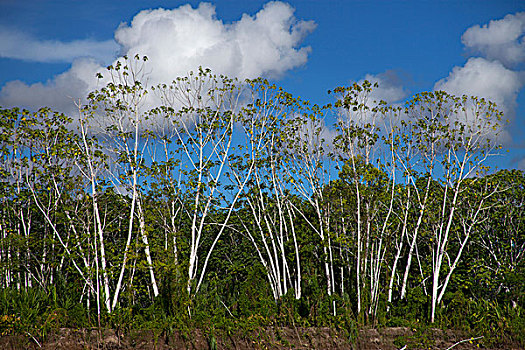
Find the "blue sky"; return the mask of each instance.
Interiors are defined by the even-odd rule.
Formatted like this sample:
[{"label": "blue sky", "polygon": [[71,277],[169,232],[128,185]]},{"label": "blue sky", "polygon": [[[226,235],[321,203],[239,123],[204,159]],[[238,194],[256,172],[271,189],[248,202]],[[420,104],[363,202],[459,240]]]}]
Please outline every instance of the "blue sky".
[{"label": "blue sky", "polygon": [[505,146],[511,150],[507,156],[496,159],[500,168],[525,168],[525,13],[525,2],[520,0],[406,1],[297,0],[279,3],[255,0],[225,0],[203,5],[196,1],[90,1],[0,0],[0,103],[3,107],[20,106],[34,108],[43,104],[66,111],[72,100],[91,88],[92,73],[125,52],[152,51],[139,53],[152,56],[153,80],[169,80],[199,64],[207,65],[231,75],[246,77],[257,75],[268,76],[294,94],[321,104],[329,102],[326,90],[366,78],[379,80],[382,96],[395,102],[421,91],[442,88],[456,94],[463,93],[481,95],[497,100],[512,121],[508,128],[511,138]]}]

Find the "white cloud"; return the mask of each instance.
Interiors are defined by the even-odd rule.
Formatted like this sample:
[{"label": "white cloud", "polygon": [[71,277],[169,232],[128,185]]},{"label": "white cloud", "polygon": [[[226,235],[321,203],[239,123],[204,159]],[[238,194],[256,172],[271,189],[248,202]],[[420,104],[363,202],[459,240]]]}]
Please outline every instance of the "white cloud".
[{"label": "white cloud", "polygon": [[[396,71],[388,70],[384,72],[376,75],[366,73],[365,77],[357,82],[358,85],[363,86],[365,80],[372,84],[371,93],[361,93],[357,95],[357,103],[366,105],[368,109],[360,109],[354,112],[352,107],[347,110],[340,110],[341,114],[338,122],[344,125],[354,124],[362,126],[368,124],[381,125],[386,121],[382,119],[382,114],[375,112],[374,109],[378,106],[380,101],[384,101],[393,106],[399,106],[399,103],[408,96],[408,91],[402,86],[404,80]],[[399,122],[396,120],[387,120],[395,123]],[[379,87],[372,87],[376,82]]]},{"label": "white cloud", "polygon": [[525,12],[510,14],[499,20],[493,20],[487,25],[482,26],[476,25],[470,28],[463,34],[462,39],[463,44],[468,48],[483,55],[490,60],[497,60],[508,66],[513,66],[517,64],[525,62]]},{"label": "white cloud", "polygon": [[520,73],[506,68],[499,61],[492,61],[482,58],[470,58],[463,67],[454,67],[448,77],[440,80],[434,85],[434,90],[443,90],[451,94],[460,96],[466,94],[481,97],[492,101],[496,103],[500,109],[508,115],[513,115],[516,105],[516,99],[517,95],[523,86],[524,81]]},{"label": "white cloud", "polygon": [[90,39],[76,40],[68,42],[63,42],[55,40],[39,40],[21,32],[2,27],[0,27],[0,57],[30,61],[43,62],[72,62],[74,59],[82,57],[92,57],[104,63],[107,63],[114,59],[118,51],[118,46],[114,40],[98,41]]},{"label": "white cloud", "polygon": [[[462,42],[471,53],[480,53],[483,57],[470,58],[463,67],[454,67],[448,77],[440,80],[434,86],[434,90],[444,90],[455,95],[471,95],[481,97],[493,101],[504,114],[506,119],[512,119],[516,116],[517,97],[525,83],[525,73],[517,70],[525,61],[525,12],[510,14],[499,20],[493,20],[483,26],[475,25],[466,30],[462,37]],[[503,129],[498,130],[498,139],[507,145],[512,141],[508,128],[503,125]],[[475,117],[466,115],[467,119]]]},{"label": "white cloud", "polygon": [[329,149],[333,141],[337,134],[334,130],[328,128],[325,123],[325,119],[315,119],[315,121],[307,119],[303,125],[301,125],[297,131],[297,134],[302,141],[307,143],[309,148],[318,148],[319,146],[323,146],[325,150]]},{"label": "white cloud", "polygon": [[[199,66],[211,68],[214,73],[243,78],[250,78],[259,76],[278,77],[291,69],[306,64],[310,47],[299,47],[301,42],[316,26],[313,22],[296,20],[293,14],[294,10],[290,5],[280,2],[269,2],[254,16],[244,14],[239,21],[227,24],[216,18],[214,5],[202,3],[196,8],[186,5],[171,10],[161,9],[142,11],[135,16],[130,24],[123,24],[115,31],[115,40],[121,46],[120,53],[131,57],[136,54],[148,56],[147,68],[149,85],[168,83],[179,76],[184,76],[191,70],[196,71]],[[72,110],[71,98],[85,97],[87,93],[97,87],[95,72],[104,70],[102,66],[97,67],[94,60],[75,60],[71,70],[59,75],[47,82],[28,85],[18,81],[7,83],[0,92],[0,106],[31,106],[44,105],[68,112]]]},{"label": "white cloud", "polygon": [[362,85],[364,81],[367,80],[373,84],[378,82],[378,88],[374,88],[370,96],[370,100],[374,100],[378,102],[382,100],[388,103],[393,103],[398,102],[407,97],[408,93],[403,87],[403,82],[401,78],[394,70],[388,70],[383,73],[375,75],[367,74],[364,79],[360,80],[358,84]]},{"label": "white cloud", "polygon": [[299,153],[298,156],[301,157],[301,153],[307,149],[309,155],[314,151],[323,151],[322,156],[333,150],[333,141],[337,135],[336,131],[327,127],[323,118],[313,120],[307,117],[295,113],[289,121],[290,123],[283,131],[287,136],[292,138],[287,138],[289,145],[295,147],[292,149]]},{"label": "white cloud", "polygon": [[294,10],[290,5],[279,2],[270,2],[254,16],[244,14],[240,20],[231,24],[225,24],[216,18],[215,9],[211,4],[202,3],[194,10],[189,4],[173,10],[156,9],[143,11],[136,15],[130,25],[122,24],[115,34],[115,38],[122,48],[122,52],[129,56],[140,55],[147,55],[152,65],[152,79],[158,81],[186,74],[189,70],[194,70],[200,65],[221,73],[242,78],[252,78],[263,75],[277,77],[289,70],[306,63],[310,47],[296,48],[308,33],[316,27],[312,21],[297,21],[293,15]]},{"label": "white cloud", "polygon": [[75,109],[74,102],[85,98],[90,90],[96,87],[97,81],[95,75],[102,67],[92,59],[77,59],[73,63],[71,68],[65,72],[44,83],[37,83],[29,85],[17,80],[9,82],[4,86],[0,92],[0,104],[5,107],[14,106],[18,106],[34,110],[46,106],[62,112],[74,113]]},{"label": "white cloud", "polygon": [[[516,99],[519,92],[522,88],[524,84],[524,79],[520,72],[510,70],[505,67],[498,61],[492,61],[482,58],[470,58],[463,67],[454,67],[452,71],[447,78],[442,79],[435,84],[434,90],[442,90],[457,96],[468,95],[486,99],[496,103],[499,110],[504,113],[504,120],[513,118],[517,104]],[[511,142],[511,137],[503,120],[502,128],[494,129],[488,125],[486,130],[487,134],[498,139],[502,143],[507,144]],[[478,123],[478,119],[474,113],[466,113],[461,117],[458,115],[462,122],[468,123],[473,122]]]}]

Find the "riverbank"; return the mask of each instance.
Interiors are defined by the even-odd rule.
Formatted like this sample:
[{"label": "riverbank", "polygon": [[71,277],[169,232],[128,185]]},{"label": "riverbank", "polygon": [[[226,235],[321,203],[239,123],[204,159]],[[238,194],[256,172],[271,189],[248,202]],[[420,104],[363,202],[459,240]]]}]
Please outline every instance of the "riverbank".
[{"label": "riverbank", "polygon": [[236,349],[240,350],[249,349],[355,349],[366,350],[414,349],[524,349],[520,345],[509,340],[500,344],[494,344],[488,347],[484,345],[483,338],[458,331],[445,331],[437,329],[417,330],[404,327],[395,327],[376,329],[362,329],[352,338],[344,333],[327,327],[293,328],[285,327],[263,329],[247,334],[214,334],[196,329],[187,335],[177,331],[166,334],[153,331],[132,331],[125,333],[109,329],[99,331],[95,329],[85,330],[62,328],[46,335],[43,340],[31,334],[6,336],[0,337],[0,349],[66,349],[70,350],[99,349],[159,349]]}]

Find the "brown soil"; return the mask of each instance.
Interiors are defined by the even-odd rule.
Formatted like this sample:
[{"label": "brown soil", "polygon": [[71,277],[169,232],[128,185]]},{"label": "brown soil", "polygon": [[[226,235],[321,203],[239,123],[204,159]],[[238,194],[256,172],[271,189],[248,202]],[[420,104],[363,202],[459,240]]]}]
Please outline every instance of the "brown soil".
[{"label": "brown soil", "polygon": [[[406,345],[408,349],[479,349],[484,347],[477,340],[469,341],[470,337],[460,332],[433,330],[416,334],[413,330],[402,327],[379,329],[365,329],[360,331],[357,339],[350,340],[341,333],[329,328],[274,328],[254,332],[247,336],[235,336],[223,335],[216,338],[197,330],[186,336],[178,332],[173,333],[168,336],[157,334],[152,331],[135,331],[128,334],[121,334],[113,330],[104,330],[100,332],[93,330],[60,329],[46,337],[44,342],[29,334],[25,336],[6,336],[0,337],[0,349],[69,349],[73,350],[96,349],[196,349],[330,349],[344,349],[381,350],[399,349]],[[490,349],[524,349],[518,344],[514,344],[510,342]]]}]

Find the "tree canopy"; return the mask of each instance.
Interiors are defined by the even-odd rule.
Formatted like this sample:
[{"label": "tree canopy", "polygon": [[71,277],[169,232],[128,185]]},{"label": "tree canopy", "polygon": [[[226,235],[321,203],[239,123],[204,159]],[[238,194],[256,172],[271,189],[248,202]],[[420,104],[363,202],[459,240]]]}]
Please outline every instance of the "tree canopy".
[{"label": "tree canopy", "polygon": [[[66,116],[43,107],[39,110],[0,109],[0,290],[0,312],[11,320],[0,326],[8,332],[23,324],[44,324],[45,315],[59,308],[66,310],[65,325],[83,325],[150,320],[173,326],[251,322],[320,325],[404,325],[422,322],[500,333],[523,334],[525,229],[525,175],[519,170],[492,171],[486,161],[501,149],[498,140],[502,114],[493,103],[476,97],[456,97],[440,91],[418,94],[401,106],[370,99],[374,86],[367,82],[333,90],[335,102],[323,107],[294,96],[262,78],[241,82],[203,69],[165,84],[147,88],[137,68],[145,61],[129,59],[107,69],[111,82],[89,95],[87,104],[78,106],[78,115]],[[31,295],[49,307],[42,311],[26,298]],[[326,127],[327,120],[335,120],[333,127]]]}]

